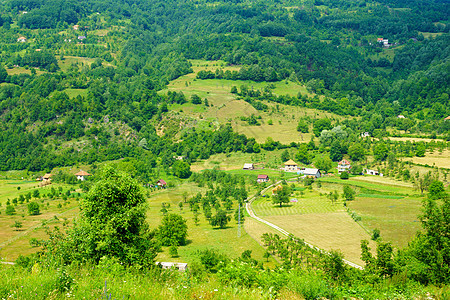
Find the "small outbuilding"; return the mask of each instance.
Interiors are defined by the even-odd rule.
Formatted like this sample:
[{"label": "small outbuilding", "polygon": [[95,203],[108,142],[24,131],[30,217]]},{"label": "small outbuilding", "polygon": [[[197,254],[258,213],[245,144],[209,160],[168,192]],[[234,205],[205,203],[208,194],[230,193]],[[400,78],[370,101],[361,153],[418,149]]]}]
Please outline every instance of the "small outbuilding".
[{"label": "small outbuilding", "polygon": [[303,175],[308,176],[312,176],[316,178],[322,177],[321,176],[321,174],[319,169],[309,168],[305,168],[303,171]]},{"label": "small outbuilding", "polygon": [[243,169],[244,170],[253,170],[254,168],[254,164],[252,163],[245,163]]},{"label": "small outbuilding", "polygon": [[258,175],[257,181],[258,183],[267,182],[269,181],[269,176],[267,175],[260,174],[262,175]]},{"label": "small outbuilding", "polygon": [[77,178],[77,180],[81,180],[82,181],[86,180],[87,175],[88,176],[92,176],[92,175],[84,171],[80,170],[81,171],[75,174],[75,175]]}]

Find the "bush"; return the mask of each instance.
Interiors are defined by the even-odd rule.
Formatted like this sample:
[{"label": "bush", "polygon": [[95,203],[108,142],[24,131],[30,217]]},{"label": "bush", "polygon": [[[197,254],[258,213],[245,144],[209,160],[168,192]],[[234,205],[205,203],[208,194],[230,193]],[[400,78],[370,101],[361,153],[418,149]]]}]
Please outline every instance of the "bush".
[{"label": "bush", "polygon": [[345,180],[349,179],[349,174],[348,173],[344,171],[344,172],[341,173],[340,178],[341,179]]},{"label": "bush", "polygon": [[6,215],[13,215],[15,214],[15,210],[14,206],[10,205],[7,205],[6,208]]},{"label": "bush", "polygon": [[28,204],[28,211],[30,215],[39,215],[40,213],[40,208],[38,203],[33,201]]}]

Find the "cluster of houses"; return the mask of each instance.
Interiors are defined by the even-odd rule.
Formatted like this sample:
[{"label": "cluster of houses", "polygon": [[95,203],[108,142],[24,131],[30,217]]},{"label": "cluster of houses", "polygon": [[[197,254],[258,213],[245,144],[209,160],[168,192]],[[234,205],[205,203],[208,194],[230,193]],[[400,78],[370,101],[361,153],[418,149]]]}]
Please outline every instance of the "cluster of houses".
[{"label": "cluster of houses", "polygon": [[[284,167],[281,169],[287,172],[294,172],[302,176],[307,177],[318,178],[323,176],[318,168],[304,168],[300,167],[296,162],[291,159],[284,163]],[[350,173],[352,167],[351,162],[345,159],[338,162],[338,166],[337,168],[338,174],[342,174],[344,172]],[[268,175],[264,174],[259,174],[257,177],[257,183],[261,183],[268,182],[270,179]],[[364,173],[368,175],[383,176],[383,174],[376,170],[368,169],[364,169]],[[245,163],[243,169],[244,170],[254,170],[254,164],[250,163]]]}]

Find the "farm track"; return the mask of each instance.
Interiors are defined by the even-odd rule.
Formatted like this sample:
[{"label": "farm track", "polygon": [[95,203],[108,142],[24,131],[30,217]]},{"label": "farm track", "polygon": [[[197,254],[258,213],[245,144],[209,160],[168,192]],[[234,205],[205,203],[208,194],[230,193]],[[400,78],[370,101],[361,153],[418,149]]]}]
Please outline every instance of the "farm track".
[{"label": "farm track", "polygon": [[[271,227],[287,237],[291,234],[279,226],[278,226],[259,217],[255,214],[251,206],[251,205],[254,199],[255,200],[256,196],[252,196],[248,198],[247,197],[246,210],[250,217]],[[363,269],[363,267],[359,265],[344,259],[343,260],[346,264],[355,268],[362,269]],[[313,245],[307,242],[304,243],[310,247],[310,248],[315,249],[324,253],[328,254],[328,252]],[[264,193],[269,189],[276,185],[280,184],[283,181],[279,181],[262,190],[260,194]]]}]

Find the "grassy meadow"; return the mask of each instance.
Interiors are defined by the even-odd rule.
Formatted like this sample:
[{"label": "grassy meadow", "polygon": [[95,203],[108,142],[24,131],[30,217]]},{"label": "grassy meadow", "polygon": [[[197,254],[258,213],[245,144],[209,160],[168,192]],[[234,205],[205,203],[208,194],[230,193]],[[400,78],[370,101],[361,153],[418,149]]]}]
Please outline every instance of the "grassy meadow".
[{"label": "grassy meadow", "polygon": [[[166,90],[160,91],[165,94],[169,91],[183,92],[188,100],[194,94],[207,99],[210,107],[188,103],[181,105],[175,104],[170,108],[199,121],[212,122],[216,121],[220,124],[230,122],[236,132],[244,134],[248,137],[252,137],[261,143],[270,137],[283,143],[298,142],[307,142],[311,139],[312,133],[306,133],[302,134],[296,131],[299,118],[307,116],[313,119],[326,117],[336,121],[343,118],[334,114],[301,107],[292,107],[280,104],[264,102],[269,107],[267,111],[259,111],[245,101],[237,99],[237,95],[230,93],[232,85],[238,87],[245,85],[250,88],[257,89],[263,89],[270,84],[274,86],[272,92],[276,95],[288,95],[295,96],[299,93],[315,96],[307,91],[305,86],[295,82],[285,81],[271,83],[249,81],[217,79],[200,80],[195,78],[198,71],[203,70],[209,70],[214,71],[218,68],[233,71],[240,70],[235,66],[225,66],[225,62],[217,61],[209,61],[193,60],[192,63],[194,72],[180,77],[170,82]],[[261,117],[259,126],[250,126],[247,122],[239,120],[241,116],[248,117],[253,115]]]}]

